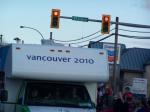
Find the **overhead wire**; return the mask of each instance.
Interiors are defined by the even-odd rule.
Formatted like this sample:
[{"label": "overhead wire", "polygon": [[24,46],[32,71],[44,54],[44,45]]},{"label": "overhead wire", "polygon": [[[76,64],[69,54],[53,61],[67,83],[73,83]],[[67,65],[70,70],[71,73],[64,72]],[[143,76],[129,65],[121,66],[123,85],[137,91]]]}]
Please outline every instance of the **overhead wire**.
[{"label": "overhead wire", "polygon": [[[98,38],[104,35],[99,35],[86,40],[84,40],[82,39],[85,39],[94,35],[101,32],[100,31],[100,30],[97,31],[91,34],[84,37],[79,38],[71,40],[65,40],[67,41],[62,40],[58,40],[54,39],[52,40],[59,42],[63,42],[70,45],[73,44],[78,44],[93,40],[94,39]],[[119,36],[128,38],[139,39],[150,39],[150,37],[144,36],[135,36],[120,34],[117,35]],[[129,30],[123,29],[119,29],[117,30],[130,32],[143,33],[150,33],[150,32],[143,31]],[[99,42],[108,38],[116,34],[114,33],[111,34],[99,40],[92,43],[93,44]],[[90,44],[86,44],[84,45],[78,47],[81,47],[87,46]],[[110,30],[110,32],[114,30],[116,28],[114,28]],[[75,42],[76,40],[77,41],[78,41],[80,42]],[[78,40],[82,40],[84,41],[80,41]]]},{"label": "overhead wire", "polygon": [[[79,42],[69,43],[70,45],[73,44],[78,44],[82,43],[93,40],[94,39],[98,38],[104,35],[101,35],[103,34],[96,36],[87,40],[84,40]],[[114,30],[116,28],[114,28],[110,30],[110,32]]]},{"label": "overhead wire", "polygon": [[[130,35],[118,34],[119,36],[128,38],[139,39],[150,39],[150,36],[134,36]],[[143,31],[131,30],[122,29],[118,29],[118,30],[130,32],[139,33],[150,33],[150,32],[146,31]]]},{"label": "overhead wire", "polygon": [[[150,39],[150,36],[134,36],[121,34],[118,34],[118,36],[129,38],[138,39]],[[117,30],[130,32],[139,33],[150,33],[150,32],[146,31],[141,31],[133,30],[119,29]],[[113,33],[97,41],[90,43],[91,44],[93,44],[99,42],[108,38],[113,35],[115,35],[115,33]],[[88,46],[89,44],[85,44],[87,45],[78,46],[81,47]],[[93,40],[91,39],[93,38],[89,39],[89,40]],[[116,28],[112,29],[113,30]],[[98,36],[97,35],[97,37],[98,37]],[[87,41],[88,41],[88,40],[87,39]]]},{"label": "overhead wire", "polygon": [[[129,38],[138,39],[150,39],[150,37],[146,36],[134,36],[128,35],[118,34],[118,36]],[[94,44],[101,41],[106,39],[116,34],[114,33],[111,34],[97,41],[90,43],[90,44]],[[88,44],[86,44],[84,45],[78,47],[84,47],[90,45]]]},{"label": "overhead wire", "polygon": [[119,36],[128,38],[141,39],[150,39],[150,36],[134,36],[128,35],[118,34]]},{"label": "overhead wire", "polygon": [[[54,41],[59,42],[64,42],[69,43],[69,42],[78,41],[84,39],[85,39],[94,35],[98,33],[100,33],[100,29],[99,31],[93,33],[84,37],[83,37],[76,39],[64,41],[65,40],[59,40],[53,39]],[[98,37],[102,36],[104,35],[101,35],[97,36],[93,38],[92,39],[94,39]],[[110,32],[114,30],[116,28],[114,28],[110,30]],[[77,43],[83,43],[81,42],[76,42]],[[70,43],[71,44],[75,44],[75,42],[74,43]],[[86,41],[85,40],[85,42],[86,42]],[[91,39],[90,39],[90,40],[91,40]]]},{"label": "overhead wire", "polygon": [[[112,33],[110,35],[103,37],[103,38],[91,43],[90,44],[94,44],[98,42],[102,41],[116,34]],[[84,45],[78,47],[84,47],[90,45],[88,44],[86,44]]]},{"label": "overhead wire", "polygon": [[150,32],[142,31],[130,30],[122,29],[118,29],[118,30],[131,32],[142,33],[150,33]]},{"label": "overhead wire", "polygon": [[70,44],[77,44],[86,42],[97,38],[102,36],[103,35],[100,35],[96,36],[87,40],[84,40],[79,42],[69,43]]},{"label": "overhead wire", "polygon": [[100,30],[87,36],[76,39],[64,41],[62,40],[58,40],[54,39],[54,41],[61,42],[69,42],[81,40],[87,38],[96,34],[100,32]]}]

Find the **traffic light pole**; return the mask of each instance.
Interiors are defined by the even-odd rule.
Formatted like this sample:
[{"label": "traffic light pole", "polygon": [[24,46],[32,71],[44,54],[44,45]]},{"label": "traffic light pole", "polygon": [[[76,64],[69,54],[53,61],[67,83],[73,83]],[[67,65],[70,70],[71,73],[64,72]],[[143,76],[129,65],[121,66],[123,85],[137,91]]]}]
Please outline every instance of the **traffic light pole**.
[{"label": "traffic light pole", "polygon": [[117,92],[118,86],[117,83],[118,81],[117,78],[118,80],[117,75],[117,69],[116,71],[117,65],[117,53],[118,39],[118,28],[119,24],[118,26],[119,22],[119,17],[116,17],[115,31],[115,37],[114,50],[114,58],[113,71],[113,90],[115,95]]},{"label": "traffic light pole", "polygon": [[[146,25],[136,24],[130,23],[118,22],[118,25],[126,26],[131,27],[144,28],[150,28],[150,25]],[[90,19],[88,17],[88,21],[85,22],[91,21],[89,22],[102,22],[102,20]],[[62,16],[60,16],[60,18],[67,19],[71,19],[72,21],[72,17]],[[112,21],[111,20],[111,24],[116,24],[116,22]]]}]

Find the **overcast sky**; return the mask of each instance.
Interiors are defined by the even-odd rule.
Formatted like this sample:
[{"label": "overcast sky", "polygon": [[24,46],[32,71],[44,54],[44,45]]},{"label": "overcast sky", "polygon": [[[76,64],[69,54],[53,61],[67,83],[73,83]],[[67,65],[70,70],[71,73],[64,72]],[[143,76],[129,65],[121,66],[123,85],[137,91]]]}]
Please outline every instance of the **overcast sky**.
[{"label": "overcast sky", "polygon": [[[61,16],[76,16],[87,17],[91,19],[101,19],[103,14],[107,14],[111,15],[111,20],[114,21],[116,17],[119,17],[119,21],[121,22],[134,23],[139,24],[150,25],[150,0],[0,0],[0,34],[4,35],[3,37],[6,42],[13,43],[16,41],[12,40],[16,37],[21,38],[25,43],[34,44],[40,44],[41,37],[36,31],[29,29],[21,29],[18,27],[22,25],[38,29],[43,35],[45,39],[49,39],[49,33],[53,31],[53,38],[59,40],[68,40],[77,39],[91,34],[100,30],[101,30],[101,23],[87,22],[79,22],[70,20],[62,19],[60,21],[60,29],[50,29],[50,17],[52,9],[61,9]],[[150,48],[150,40],[142,40],[132,39],[121,37],[119,37],[119,43],[125,44],[128,47],[135,47]],[[119,31],[119,33],[127,35],[138,36],[149,36],[150,38],[150,33],[134,33]],[[127,30],[132,30],[150,32],[150,29],[137,28],[133,28],[118,26],[121,28]],[[104,42],[114,42],[114,35],[108,39],[104,40]],[[108,35],[104,35],[97,38],[92,41],[96,41]],[[78,44],[71,45],[74,46],[78,46],[87,44],[87,42]],[[86,39],[89,39],[102,34],[99,33]],[[116,26],[111,25],[111,30]],[[113,30],[111,33],[115,32]],[[79,42],[82,40],[78,41]]]}]

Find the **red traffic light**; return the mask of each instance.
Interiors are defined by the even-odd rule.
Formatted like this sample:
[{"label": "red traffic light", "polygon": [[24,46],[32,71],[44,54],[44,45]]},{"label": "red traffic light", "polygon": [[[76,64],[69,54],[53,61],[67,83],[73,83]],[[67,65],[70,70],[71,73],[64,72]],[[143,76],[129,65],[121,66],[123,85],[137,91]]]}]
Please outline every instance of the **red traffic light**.
[{"label": "red traffic light", "polygon": [[57,11],[53,11],[53,15],[56,16],[60,15],[59,14],[59,12]]},{"label": "red traffic light", "polygon": [[110,15],[103,15],[102,18],[102,26],[101,33],[104,34],[109,34],[110,30],[110,18],[111,20]]},{"label": "red traffic light", "polygon": [[104,22],[108,22],[109,21],[109,17],[105,16],[107,17],[104,17]]},{"label": "red traffic light", "polygon": [[50,27],[53,28],[59,28],[60,14],[60,10],[58,9],[52,9],[51,18],[51,23]]}]

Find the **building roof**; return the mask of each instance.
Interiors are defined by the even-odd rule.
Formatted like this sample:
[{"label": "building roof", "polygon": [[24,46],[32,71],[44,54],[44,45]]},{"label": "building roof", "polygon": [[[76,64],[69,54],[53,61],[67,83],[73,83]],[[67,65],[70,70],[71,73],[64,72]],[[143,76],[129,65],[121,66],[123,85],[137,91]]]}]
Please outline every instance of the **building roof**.
[{"label": "building roof", "polygon": [[133,71],[140,72],[144,72],[145,69],[144,68],[145,65],[150,64],[150,49],[136,48],[127,48],[129,49],[125,49],[121,57],[120,66],[121,70],[126,71],[131,71],[135,72]]}]

